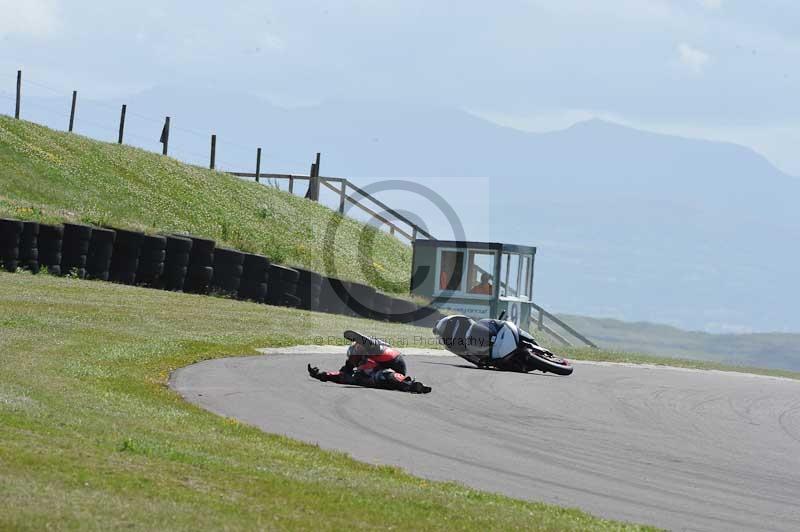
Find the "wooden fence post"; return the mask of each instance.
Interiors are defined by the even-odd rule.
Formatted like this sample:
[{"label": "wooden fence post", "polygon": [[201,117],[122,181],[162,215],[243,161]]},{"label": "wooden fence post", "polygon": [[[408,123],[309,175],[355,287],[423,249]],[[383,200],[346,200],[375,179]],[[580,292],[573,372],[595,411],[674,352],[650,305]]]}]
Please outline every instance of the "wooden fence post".
[{"label": "wooden fence post", "polygon": [[314,186],[314,201],[319,201],[320,187],[320,182],[319,178],[320,174],[320,161],[321,155],[318,151],[316,154],[314,168],[314,180],[313,178]]},{"label": "wooden fence post", "polygon": [[293,193],[294,183],[294,177],[295,176],[291,175],[289,177],[289,187],[288,189],[289,193]]},{"label": "wooden fence post", "polygon": [[311,200],[316,201],[314,197],[314,179],[316,164],[312,163],[310,168],[309,175],[309,185],[306,193],[305,198]]},{"label": "wooden fence post", "polygon": [[347,180],[343,179],[340,183],[341,189],[340,188],[339,214],[344,215],[345,204],[346,200],[346,192]]},{"label": "wooden fence post", "polygon": [[162,154],[167,156],[168,152],[169,135],[170,125],[170,118],[168,115],[165,120],[165,123],[163,127],[161,136],[160,141],[163,145]]},{"label": "wooden fence post", "polygon": [[69,126],[68,131],[71,132],[73,131],[76,106],[77,94],[77,90],[73,90],[72,99],[70,115]]},{"label": "wooden fence post", "polygon": [[260,182],[260,178],[261,158],[262,149],[260,146],[258,149],[257,147],[257,152],[256,169],[255,180],[257,183]]},{"label": "wooden fence post", "polygon": [[16,119],[20,118],[21,97],[22,79],[22,71],[18,70],[17,74],[16,93],[15,118]]},{"label": "wooden fence post", "polygon": [[412,233],[412,242],[415,241],[416,241],[418,232],[418,230],[416,224],[413,228]]},{"label": "wooden fence post", "polygon": [[210,160],[210,169],[215,169],[216,146],[216,134],[212,134],[211,137]]},{"label": "wooden fence post", "polygon": [[543,309],[539,309],[538,316],[537,325],[537,329],[541,331],[543,328],[544,313]]},{"label": "wooden fence post", "polygon": [[126,104],[122,104],[121,111],[120,119],[118,139],[118,144],[122,144],[123,142],[124,131],[126,112]]}]

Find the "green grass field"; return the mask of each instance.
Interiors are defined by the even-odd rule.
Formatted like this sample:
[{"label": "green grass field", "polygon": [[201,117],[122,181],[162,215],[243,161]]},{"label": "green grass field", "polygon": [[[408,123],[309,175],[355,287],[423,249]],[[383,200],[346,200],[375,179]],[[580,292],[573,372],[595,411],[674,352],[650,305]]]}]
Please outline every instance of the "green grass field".
[{"label": "green grass field", "polygon": [[[308,268],[329,275],[367,283],[389,292],[407,293],[410,275],[411,248],[393,237],[347,218],[321,205],[270,187],[244,181],[226,174],[192,166],[136,148],[92,140],[78,135],[54,131],[42,126],[0,115],[0,216],[53,222],[65,220],[149,231],[183,231],[211,238],[238,249],[265,254],[276,262]],[[326,243],[334,258],[335,272],[326,267],[323,260]]]},{"label": "green grass field", "polygon": [[582,512],[482,493],[456,484],[431,482],[407,475],[396,468],[372,466],[222,418],[188,404],[165,385],[171,370],[206,358],[253,354],[256,347],[309,343],[317,335],[337,337],[345,327],[364,327],[386,336],[430,335],[427,329],[384,324],[218,298],[178,294],[112,284],[38,275],[0,273],[0,529],[155,529],[190,530],[391,528],[390,517],[399,519],[396,529],[435,529],[618,530],[639,528],[594,518]]}]

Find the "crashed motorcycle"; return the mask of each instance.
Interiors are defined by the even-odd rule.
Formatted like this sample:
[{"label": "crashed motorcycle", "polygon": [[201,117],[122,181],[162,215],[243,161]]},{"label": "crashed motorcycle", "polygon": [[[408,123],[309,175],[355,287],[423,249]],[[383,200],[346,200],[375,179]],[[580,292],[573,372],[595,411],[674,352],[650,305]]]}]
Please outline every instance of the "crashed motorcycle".
[{"label": "crashed motorcycle", "polygon": [[510,321],[503,320],[503,315],[498,319],[485,319],[477,320],[461,315],[451,315],[439,320],[433,328],[433,332],[447,350],[480,368],[527,373],[535,370],[567,376],[573,373],[573,367],[568,360],[555,354],[538,344],[533,336]]}]

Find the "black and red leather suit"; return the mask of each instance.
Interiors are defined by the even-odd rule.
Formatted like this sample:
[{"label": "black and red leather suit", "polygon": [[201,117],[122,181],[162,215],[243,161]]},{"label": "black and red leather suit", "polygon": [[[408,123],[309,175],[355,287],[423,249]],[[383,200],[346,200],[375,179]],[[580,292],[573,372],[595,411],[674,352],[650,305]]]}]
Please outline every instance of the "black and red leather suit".
[{"label": "black and red leather suit", "polygon": [[318,380],[338,383],[380,388],[394,389],[418,393],[428,393],[430,389],[406,375],[406,362],[398,350],[384,343],[367,347],[354,341],[348,349],[346,363],[337,371],[325,372],[309,366],[308,370],[310,375]]}]

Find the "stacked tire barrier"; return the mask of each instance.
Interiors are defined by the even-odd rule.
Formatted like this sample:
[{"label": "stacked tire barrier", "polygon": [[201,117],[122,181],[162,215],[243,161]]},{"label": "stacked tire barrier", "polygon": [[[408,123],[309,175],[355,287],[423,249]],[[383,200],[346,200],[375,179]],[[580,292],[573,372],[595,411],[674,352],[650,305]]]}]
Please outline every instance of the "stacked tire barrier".
[{"label": "stacked tire barrier", "polygon": [[245,258],[245,254],[237,250],[226,248],[217,247],[214,251],[213,260],[213,274],[211,280],[211,288],[212,292],[222,295],[229,296],[236,296],[238,293],[244,269],[243,265]]},{"label": "stacked tire barrier", "polygon": [[252,301],[260,303],[265,301],[268,291],[269,270],[270,262],[267,257],[255,254],[245,253],[243,263],[243,270],[237,295],[239,299]]},{"label": "stacked tire barrier", "polygon": [[269,274],[267,302],[274,305],[293,307],[299,307],[302,301],[296,296],[299,278],[299,272],[294,269],[274,264],[271,264],[269,268]]},{"label": "stacked tire barrier", "polygon": [[114,251],[114,244],[116,236],[116,232],[110,229],[94,228],[90,238],[89,246],[86,263],[86,278],[107,281],[109,280],[111,259]]},{"label": "stacked tire barrier", "polygon": [[296,290],[296,295],[299,299],[299,308],[307,310],[321,310],[320,298],[322,287],[323,277],[315,272],[299,268],[295,268],[299,275]]},{"label": "stacked tire barrier", "polygon": [[129,285],[135,284],[141,249],[144,238],[144,234],[140,232],[118,229],[114,240],[112,256],[109,269],[109,280],[112,282]]},{"label": "stacked tire barrier", "polygon": [[8,219],[0,219],[0,264],[7,272],[15,272],[18,266],[20,238],[23,230],[23,224],[21,221]]},{"label": "stacked tire barrier", "polygon": [[198,294],[208,294],[211,280],[213,275],[213,261],[215,245],[215,241],[194,236],[187,236],[192,242],[183,290],[186,292]]},{"label": "stacked tire barrier", "polygon": [[61,275],[73,275],[83,279],[86,275],[86,265],[92,231],[92,227],[87,225],[66,223],[63,227],[63,232],[61,256]]},{"label": "stacked tire barrier", "polygon": [[158,286],[163,289],[173,291],[182,291],[188,269],[190,254],[193,244],[192,240],[188,238],[171,235],[166,236],[164,267],[162,275]]},{"label": "stacked tire barrier", "polygon": [[312,271],[273,264],[264,256],[226,248],[217,248],[213,240],[187,235],[146,235],[140,232],[119,229],[99,228],[78,224],[51,225],[0,218],[0,267],[12,272],[21,267],[36,272],[43,270],[55,275],[73,275],[84,278],[201,294],[219,294],[256,302],[373,319],[431,326],[444,315],[432,307],[422,307],[411,301],[388,296],[367,285],[324,276]]},{"label": "stacked tire barrier", "polygon": [[136,285],[148,287],[156,287],[159,285],[165,266],[167,238],[161,235],[143,235],[143,236],[135,278]]},{"label": "stacked tire barrier", "polygon": [[349,306],[349,296],[351,288],[351,283],[337,278],[327,277],[323,277],[321,283],[321,287],[318,310],[329,313],[347,315],[354,315]]},{"label": "stacked tire barrier", "polygon": [[393,299],[380,292],[375,292],[373,298],[370,310],[370,318],[379,321],[390,321],[392,314],[392,305]]},{"label": "stacked tire barrier", "polygon": [[63,226],[59,226],[40,224],[39,229],[38,244],[39,266],[53,275],[61,275],[61,267],[60,267],[62,255],[61,253],[63,241]]},{"label": "stacked tire barrier", "polygon": [[28,270],[34,273],[38,273],[39,269],[38,237],[40,226],[38,222],[28,221],[23,222],[23,229],[20,238],[19,248],[18,267]]},{"label": "stacked tire barrier", "polygon": [[368,285],[352,282],[350,286],[349,296],[347,304],[352,313],[356,316],[366,318],[371,318],[373,313],[373,302],[376,293],[374,288]]}]

